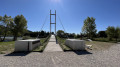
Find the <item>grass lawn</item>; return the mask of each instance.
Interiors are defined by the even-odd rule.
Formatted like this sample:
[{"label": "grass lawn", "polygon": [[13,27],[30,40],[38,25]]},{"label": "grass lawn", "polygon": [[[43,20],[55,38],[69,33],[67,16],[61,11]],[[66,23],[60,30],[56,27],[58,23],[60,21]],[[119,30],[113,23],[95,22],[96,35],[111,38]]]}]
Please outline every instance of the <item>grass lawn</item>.
[{"label": "grass lawn", "polygon": [[15,47],[14,43],[16,42],[12,41],[10,42],[0,42],[0,54],[2,54],[9,53],[14,51],[14,45]]},{"label": "grass lawn", "polygon": [[92,50],[104,50],[108,49],[112,46],[116,44],[117,43],[105,42],[93,41],[89,42],[91,41],[86,41],[86,45],[93,45],[92,48]]},{"label": "grass lawn", "polygon": [[63,50],[63,51],[67,51],[72,50],[72,49],[65,45],[65,41],[66,39],[65,38],[61,38],[57,37],[58,41],[58,42]]},{"label": "grass lawn", "polygon": [[42,52],[43,52],[43,51],[48,43],[50,38],[50,37],[46,38],[42,38],[40,39],[41,45],[37,48],[34,50],[32,51],[36,51],[37,53],[37,51]]},{"label": "grass lawn", "polygon": [[117,39],[117,42],[115,38],[112,38],[112,41],[109,41],[108,38],[94,38],[94,41],[107,42],[115,43],[120,42],[120,39]]},{"label": "grass lawn", "polygon": [[[94,45],[90,48],[92,48],[92,50],[102,50],[109,49],[111,46],[117,44],[115,43],[105,42],[93,41],[91,42],[89,41],[84,42],[87,44],[85,45]],[[61,38],[57,37],[58,41],[58,42],[63,50],[65,51],[72,50],[72,49],[65,45],[65,41],[66,39],[65,38]]]}]

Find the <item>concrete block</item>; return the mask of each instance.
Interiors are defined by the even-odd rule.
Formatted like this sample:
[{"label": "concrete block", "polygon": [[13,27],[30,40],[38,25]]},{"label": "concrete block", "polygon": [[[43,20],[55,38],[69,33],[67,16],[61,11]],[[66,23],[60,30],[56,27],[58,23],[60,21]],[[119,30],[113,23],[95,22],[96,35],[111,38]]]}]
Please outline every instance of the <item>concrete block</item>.
[{"label": "concrete block", "polygon": [[72,39],[67,39],[65,43],[65,45],[66,45],[74,50],[85,50],[85,41],[84,40]]},{"label": "concrete block", "polygon": [[40,39],[29,39],[27,40],[19,40],[15,42],[15,52],[20,51],[31,51],[37,47],[40,46]]}]

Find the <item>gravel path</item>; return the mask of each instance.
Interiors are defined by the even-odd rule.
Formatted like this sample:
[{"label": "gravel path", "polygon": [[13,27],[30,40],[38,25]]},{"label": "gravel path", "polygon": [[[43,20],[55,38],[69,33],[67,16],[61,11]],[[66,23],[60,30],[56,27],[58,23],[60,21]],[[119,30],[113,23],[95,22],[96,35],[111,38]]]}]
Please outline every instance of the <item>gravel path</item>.
[{"label": "gravel path", "polygon": [[102,51],[103,50],[99,51],[95,51],[91,50],[89,52],[85,51],[83,51],[77,52],[79,51],[73,52],[46,52],[42,53],[38,52],[32,52],[28,54],[22,54],[24,53],[20,54],[19,53],[17,54],[11,54],[5,55],[7,54],[1,54],[0,57],[0,67],[120,67],[120,44],[116,44],[118,45],[113,45],[110,49]]}]

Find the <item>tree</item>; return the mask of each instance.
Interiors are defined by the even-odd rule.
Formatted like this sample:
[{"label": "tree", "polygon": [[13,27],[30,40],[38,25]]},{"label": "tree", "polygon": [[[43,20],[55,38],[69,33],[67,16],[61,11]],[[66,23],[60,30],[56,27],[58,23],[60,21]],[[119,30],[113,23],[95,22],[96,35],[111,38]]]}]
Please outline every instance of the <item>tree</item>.
[{"label": "tree", "polygon": [[96,29],[95,18],[91,17],[92,18],[88,17],[86,17],[88,18],[84,20],[84,24],[82,28],[82,31],[83,33],[88,35],[88,38],[93,38],[94,34],[96,34],[97,30]]},{"label": "tree", "polygon": [[[1,40],[2,29],[2,25],[0,23],[0,42],[2,39]],[[0,16],[0,22],[2,20],[2,16]]]},{"label": "tree", "polygon": [[84,34],[82,33],[80,33],[80,37],[82,41],[83,40]]},{"label": "tree", "polygon": [[80,38],[80,34],[75,35],[78,37],[76,38]]},{"label": "tree", "polygon": [[10,27],[11,25],[11,30],[13,34],[14,38],[13,39],[14,41],[18,39],[16,38],[20,35],[23,35],[27,30],[27,21],[24,17],[23,15],[18,15],[14,18],[14,22],[11,22]]},{"label": "tree", "polygon": [[113,37],[114,39],[115,27],[111,26],[109,26],[106,31],[107,35],[109,40],[112,40]]},{"label": "tree", "polygon": [[115,29],[114,36],[115,40],[116,38],[116,43],[120,35],[120,28],[118,27],[116,27]]},{"label": "tree", "polygon": [[0,22],[2,20],[2,16],[0,16]]},{"label": "tree", "polygon": [[43,37],[43,39],[46,32],[42,30],[39,35]]},{"label": "tree", "polygon": [[57,31],[57,36],[62,37],[63,37],[64,33],[64,31],[60,30]]},{"label": "tree", "polygon": [[113,40],[111,39],[114,38],[116,39],[116,43],[118,38],[119,38],[120,34],[120,28],[118,27],[109,26],[106,31],[107,35],[109,40]]},{"label": "tree", "polygon": [[0,27],[0,41],[2,41],[1,35],[3,35],[4,28],[1,24]]},{"label": "tree", "polygon": [[4,17],[0,16],[0,21],[2,22],[1,25],[5,27],[2,28],[6,30],[2,31],[4,34],[3,33],[4,36],[3,41],[4,41],[6,36],[9,31],[10,27],[10,22],[12,22],[14,20],[10,17],[12,16],[7,16],[5,13]]},{"label": "tree", "polygon": [[120,37],[120,30],[119,32],[119,39]]},{"label": "tree", "polygon": [[106,38],[107,36],[106,31],[99,31],[98,33],[98,37],[102,37]]},{"label": "tree", "polygon": [[40,38],[44,38],[48,37],[50,33],[42,30],[43,31],[39,31],[33,32],[29,30],[26,31],[28,32],[25,32],[24,36],[36,37]]}]

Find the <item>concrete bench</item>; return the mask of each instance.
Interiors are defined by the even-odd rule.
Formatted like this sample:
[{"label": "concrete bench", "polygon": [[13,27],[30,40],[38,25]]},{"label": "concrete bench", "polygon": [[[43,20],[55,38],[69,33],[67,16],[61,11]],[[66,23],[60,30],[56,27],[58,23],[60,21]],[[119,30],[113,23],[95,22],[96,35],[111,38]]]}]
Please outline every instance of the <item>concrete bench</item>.
[{"label": "concrete bench", "polygon": [[22,51],[31,51],[37,47],[40,46],[40,39],[29,39],[27,40],[19,40],[15,42],[15,52]]},{"label": "concrete bench", "polygon": [[84,40],[72,39],[67,39],[65,43],[65,45],[69,47],[74,50],[85,50],[85,41]]}]

